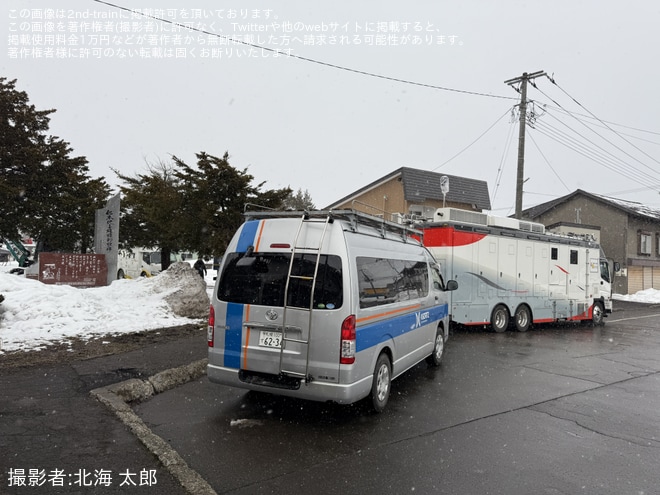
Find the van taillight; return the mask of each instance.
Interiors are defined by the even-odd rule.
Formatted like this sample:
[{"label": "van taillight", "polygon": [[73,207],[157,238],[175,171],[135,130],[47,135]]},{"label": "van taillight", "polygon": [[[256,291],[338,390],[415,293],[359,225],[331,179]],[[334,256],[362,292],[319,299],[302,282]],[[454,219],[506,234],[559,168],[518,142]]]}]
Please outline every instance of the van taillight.
[{"label": "van taillight", "polygon": [[340,364],[352,364],[355,362],[356,344],[356,320],[354,315],[349,315],[343,322],[341,328],[341,333]]},{"label": "van taillight", "polygon": [[214,344],[214,336],[215,316],[214,307],[211,305],[209,309],[209,315],[207,333],[208,346],[213,348]]}]

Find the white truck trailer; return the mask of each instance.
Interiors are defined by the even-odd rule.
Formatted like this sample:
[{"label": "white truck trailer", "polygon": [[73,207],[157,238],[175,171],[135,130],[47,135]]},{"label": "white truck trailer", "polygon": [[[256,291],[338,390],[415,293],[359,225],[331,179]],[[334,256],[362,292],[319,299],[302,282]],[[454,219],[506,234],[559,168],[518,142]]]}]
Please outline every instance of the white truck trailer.
[{"label": "white truck trailer", "polygon": [[512,323],[518,331],[526,331],[531,324],[564,321],[586,321],[602,326],[605,316],[612,312],[612,299],[611,268],[600,247],[594,240],[546,233],[542,224],[450,208],[436,209],[432,218],[416,226],[424,232],[424,243],[440,264],[447,277],[458,281],[458,290],[449,293],[450,318],[452,322],[468,326],[489,326],[497,332],[504,332]]}]

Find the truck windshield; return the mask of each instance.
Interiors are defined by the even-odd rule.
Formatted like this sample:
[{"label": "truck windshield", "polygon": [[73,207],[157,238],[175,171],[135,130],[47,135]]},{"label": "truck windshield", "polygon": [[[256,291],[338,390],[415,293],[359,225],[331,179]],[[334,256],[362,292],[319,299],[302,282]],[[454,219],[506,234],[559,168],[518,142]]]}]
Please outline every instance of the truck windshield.
[{"label": "truck windshield", "polygon": [[[290,253],[255,253],[247,257],[242,253],[229,253],[218,287],[217,299],[228,302],[282,307],[284,303],[284,296],[291,257]],[[314,292],[313,309],[337,309],[342,306],[343,300],[341,260],[339,256],[321,254],[318,268]],[[291,278],[289,284],[287,305],[300,308],[310,308],[310,296],[316,262],[317,254],[295,254]]]}]

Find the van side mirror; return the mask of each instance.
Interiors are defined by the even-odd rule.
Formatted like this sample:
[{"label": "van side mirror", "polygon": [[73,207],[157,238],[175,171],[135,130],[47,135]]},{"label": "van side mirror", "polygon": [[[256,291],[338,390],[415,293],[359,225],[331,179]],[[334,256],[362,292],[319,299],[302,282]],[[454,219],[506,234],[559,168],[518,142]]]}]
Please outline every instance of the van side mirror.
[{"label": "van side mirror", "polygon": [[457,281],[453,280],[449,280],[446,285],[446,291],[452,291],[458,289],[458,285]]},{"label": "van side mirror", "polygon": [[620,272],[621,269],[620,264],[619,262],[614,262],[613,266],[614,270],[614,272]]}]

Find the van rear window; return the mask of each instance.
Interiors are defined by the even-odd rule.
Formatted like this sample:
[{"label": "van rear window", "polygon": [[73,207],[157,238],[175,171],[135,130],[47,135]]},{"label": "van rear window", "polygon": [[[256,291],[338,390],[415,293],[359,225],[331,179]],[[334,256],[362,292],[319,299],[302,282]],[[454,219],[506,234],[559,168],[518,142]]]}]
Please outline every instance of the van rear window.
[{"label": "van rear window", "polygon": [[359,291],[360,307],[365,308],[426,297],[429,289],[428,266],[426,262],[418,262],[385,258],[357,257],[357,264],[359,283]]},{"label": "van rear window", "polygon": [[[251,253],[248,257],[242,253],[229,253],[218,287],[217,299],[228,302],[283,307],[284,303],[284,296],[291,257],[290,253]],[[321,255],[318,268],[314,292],[313,309],[339,309],[343,303],[342,276],[341,258],[335,255]],[[309,309],[312,280],[291,277],[289,284],[287,306]],[[292,269],[292,276],[313,278],[317,255],[296,253]]]}]

